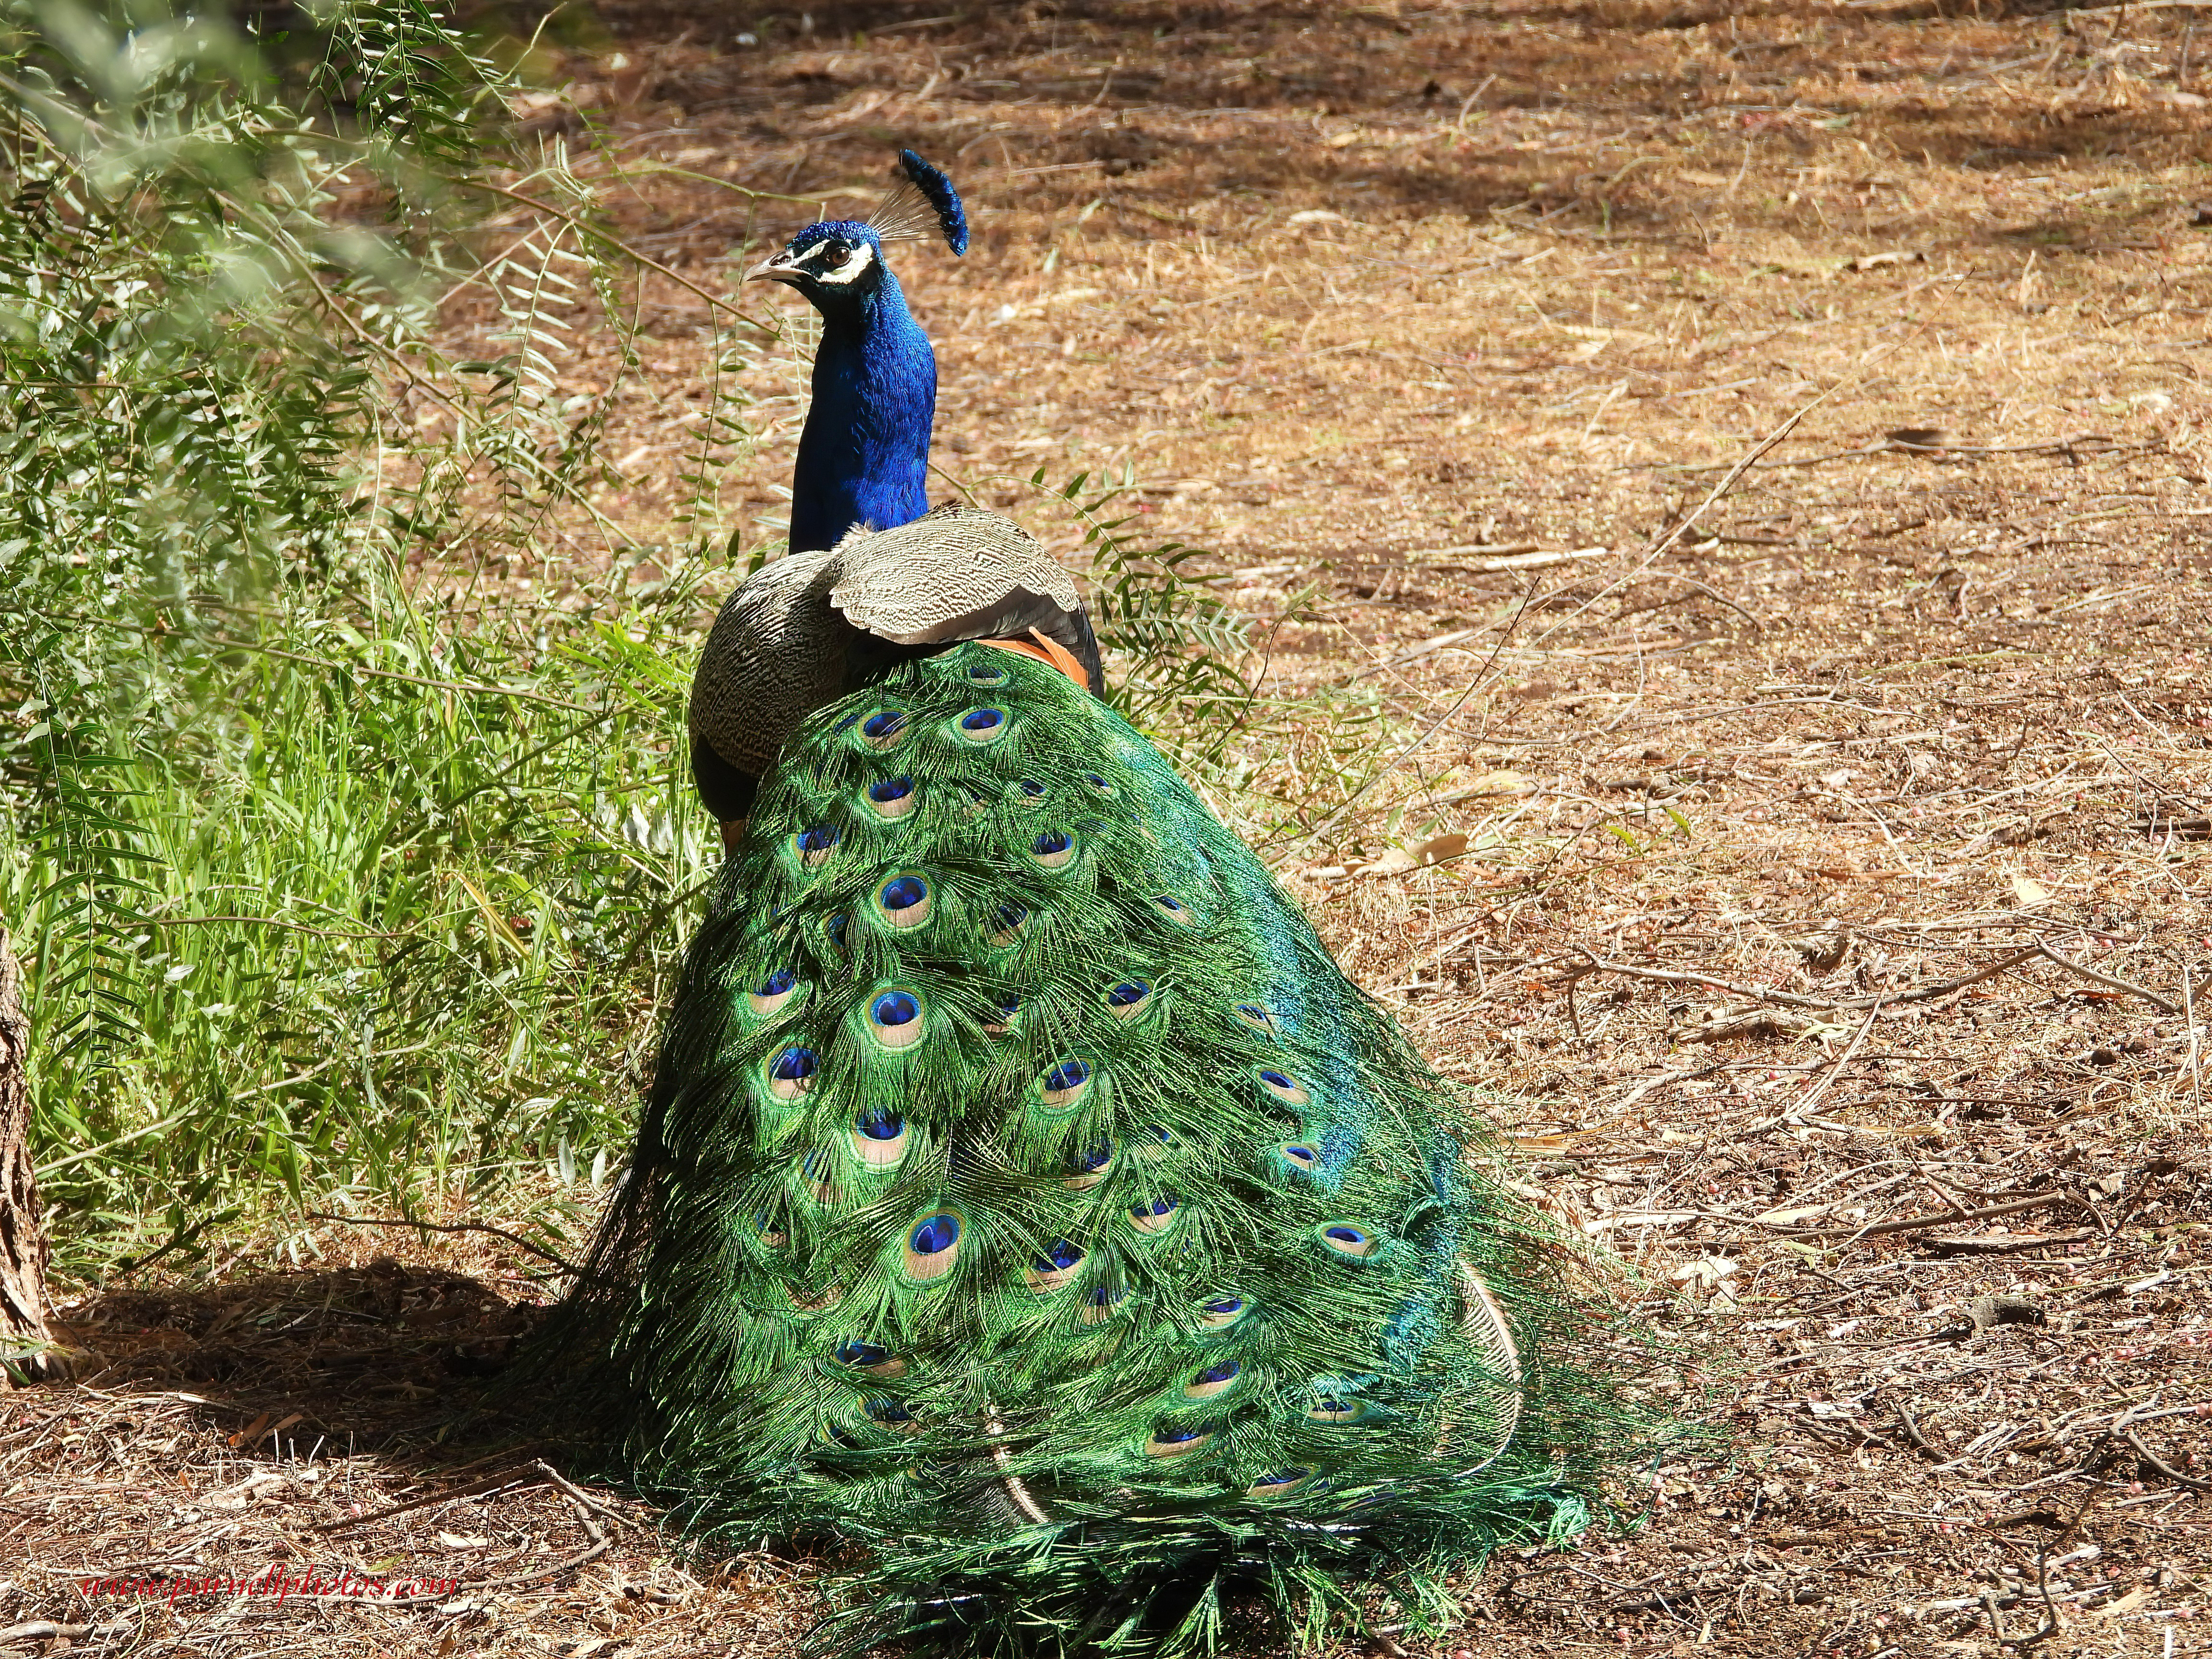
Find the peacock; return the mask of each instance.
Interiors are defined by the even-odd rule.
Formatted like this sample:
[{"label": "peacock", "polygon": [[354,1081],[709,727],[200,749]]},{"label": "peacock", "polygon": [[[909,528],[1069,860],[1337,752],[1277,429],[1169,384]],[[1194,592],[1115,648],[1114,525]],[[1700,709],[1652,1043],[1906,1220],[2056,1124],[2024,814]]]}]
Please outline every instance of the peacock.
[{"label": "peacock", "polygon": [[[1098,646],[1075,586],[1048,550],[1005,517],[952,505],[877,526],[855,517],[824,547],[800,547],[797,527],[835,521],[825,497],[794,502],[794,552],[752,574],[717,620],[693,686],[692,726],[725,752],[744,799],[708,804],[737,827],[686,958],[633,1154],[576,1286],[538,1344],[537,1368],[602,1430],[607,1470],[664,1498],[694,1529],[740,1541],[774,1536],[858,1545],[871,1565],[816,1634],[820,1649],[856,1654],[884,1639],[931,1638],[961,1651],[1209,1650],[1247,1605],[1315,1638],[1338,1615],[1401,1629],[1448,1614],[1447,1577],[1501,1545],[1556,1542],[1587,1525],[1630,1429],[1591,1358],[1604,1316],[1567,1285],[1553,1235],[1501,1182],[1493,1144],[1384,1011],[1346,980],[1298,908],[1155,748],[1105,702]],[[829,276],[860,266],[895,299],[876,243],[852,225],[807,231],[781,258]],[[889,502],[908,480],[874,477],[850,498]],[[800,465],[836,471],[828,448],[802,446]]]}]

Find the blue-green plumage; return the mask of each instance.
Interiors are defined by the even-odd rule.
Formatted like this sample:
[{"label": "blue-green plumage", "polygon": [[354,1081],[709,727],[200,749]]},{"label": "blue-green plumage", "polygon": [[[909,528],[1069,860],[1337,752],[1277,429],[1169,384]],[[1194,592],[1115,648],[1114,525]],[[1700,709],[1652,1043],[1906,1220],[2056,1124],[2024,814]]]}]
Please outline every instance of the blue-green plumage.
[{"label": "blue-green plumage", "polygon": [[1543,1230],[1483,1174],[1447,1091],[1385,1016],[1343,978],[1296,907],[1147,743],[1098,701],[1046,664],[972,642],[895,666],[878,683],[809,714],[785,741],[692,947],[631,1170],[562,1328],[602,1402],[628,1423],[620,1462],[712,1528],[848,1538],[876,1553],[872,1594],[831,1630],[852,1644],[936,1625],[982,1644],[1131,1633],[1176,1646],[1210,1643],[1219,1596],[1243,1585],[1289,1611],[1354,1604],[1349,1587],[1388,1570],[1435,1577],[1500,1541],[1547,1538],[1580,1525],[1607,1436],[1605,1411],[1561,1348],[1577,1314],[1547,1270]]}]

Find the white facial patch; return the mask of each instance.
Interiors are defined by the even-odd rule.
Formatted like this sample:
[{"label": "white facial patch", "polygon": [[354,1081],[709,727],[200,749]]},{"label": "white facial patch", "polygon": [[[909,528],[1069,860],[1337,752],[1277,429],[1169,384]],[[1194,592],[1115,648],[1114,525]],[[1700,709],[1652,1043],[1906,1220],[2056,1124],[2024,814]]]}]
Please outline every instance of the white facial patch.
[{"label": "white facial patch", "polygon": [[817,269],[817,279],[827,285],[843,286],[852,284],[868,269],[874,258],[872,247],[865,243],[858,243],[852,246],[842,263],[834,268]]}]

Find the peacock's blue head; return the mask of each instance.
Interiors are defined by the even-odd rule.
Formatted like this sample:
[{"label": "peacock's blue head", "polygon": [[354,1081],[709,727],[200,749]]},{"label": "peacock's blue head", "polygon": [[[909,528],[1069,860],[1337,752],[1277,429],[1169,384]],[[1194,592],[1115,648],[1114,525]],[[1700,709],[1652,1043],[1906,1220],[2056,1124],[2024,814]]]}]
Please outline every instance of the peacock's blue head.
[{"label": "peacock's blue head", "polygon": [[959,197],[945,174],[911,150],[902,150],[893,189],[866,221],[820,221],[799,232],[784,251],[746,273],[746,279],[781,282],[798,289],[828,321],[864,317],[890,278],[884,259],[885,241],[924,238],[933,230],[942,234],[955,255],[965,253],[969,233]]},{"label": "peacock's blue head", "polygon": [[786,249],[747,273],[745,279],[779,282],[796,289],[828,319],[865,313],[883,288],[887,275],[880,236],[866,223],[856,221],[824,221],[811,225],[796,235]]}]

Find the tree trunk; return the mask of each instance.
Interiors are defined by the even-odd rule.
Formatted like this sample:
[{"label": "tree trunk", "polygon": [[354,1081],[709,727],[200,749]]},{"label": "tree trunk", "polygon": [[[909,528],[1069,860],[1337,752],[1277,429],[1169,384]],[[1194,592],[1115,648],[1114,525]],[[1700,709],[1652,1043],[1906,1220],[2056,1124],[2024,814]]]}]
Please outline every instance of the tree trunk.
[{"label": "tree trunk", "polygon": [[0,1365],[16,1383],[48,1380],[63,1374],[63,1357],[48,1332],[46,1273],[49,1258],[29,1142],[29,1104],[25,1068],[29,1030],[21,1006],[20,972],[3,928],[0,928]]}]

